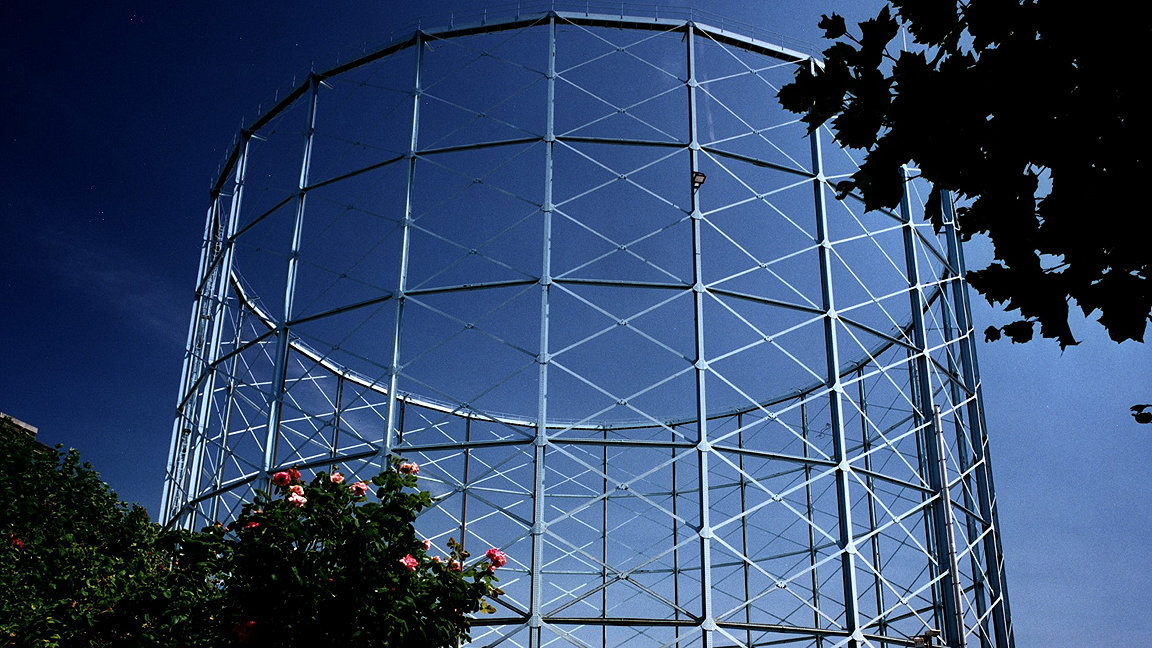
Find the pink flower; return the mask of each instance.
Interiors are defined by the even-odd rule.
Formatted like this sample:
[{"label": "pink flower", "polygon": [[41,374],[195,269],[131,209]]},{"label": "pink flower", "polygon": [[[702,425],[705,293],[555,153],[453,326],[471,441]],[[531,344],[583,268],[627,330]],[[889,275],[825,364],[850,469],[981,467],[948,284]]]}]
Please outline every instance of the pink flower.
[{"label": "pink flower", "polygon": [[410,571],[415,571],[419,562],[414,557],[409,554],[399,560],[399,562],[403,565]]},{"label": "pink flower", "polygon": [[243,527],[243,529],[248,530],[258,528],[260,525],[260,523],[256,521],[248,521]]},{"label": "pink flower", "polygon": [[273,483],[278,486],[286,486],[291,483],[292,479],[288,472],[284,471],[281,471],[274,474],[272,478]]},{"label": "pink flower", "polygon": [[295,468],[291,468],[287,471],[293,482],[300,480],[301,475],[299,471]]},{"label": "pink flower", "polygon": [[454,560],[450,560],[448,564],[449,571],[454,571],[458,572],[461,571],[461,567],[459,563]]},{"label": "pink flower", "polygon": [[297,507],[303,507],[307,503],[307,499],[301,495],[293,493],[292,495],[287,498],[287,501]]},{"label": "pink flower", "polygon": [[437,563],[441,563],[441,558],[438,556],[434,556],[433,555],[432,560]]},{"label": "pink flower", "polygon": [[294,484],[289,488],[290,492],[295,495],[302,496],[304,495],[304,490],[302,486],[298,484]]},{"label": "pink flower", "polygon": [[427,551],[431,548],[431,541],[426,539],[423,542],[424,549]]},{"label": "pink flower", "polygon": [[410,462],[400,464],[399,470],[402,474],[409,475],[419,474],[419,467],[416,463]]},{"label": "pink flower", "polygon": [[345,479],[341,472],[334,472],[330,477],[330,482],[337,484],[342,484]]},{"label": "pink flower", "polygon": [[507,560],[505,553],[495,548],[491,548],[486,552],[486,556],[493,566],[498,568],[502,567],[506,564]]},{"label": "pink flower", "polygon": [[350,485],[349,488],[355,496],[359,497],[363,496],[367,493],[368,489],[368,484],[364,481],[360,481]]}]

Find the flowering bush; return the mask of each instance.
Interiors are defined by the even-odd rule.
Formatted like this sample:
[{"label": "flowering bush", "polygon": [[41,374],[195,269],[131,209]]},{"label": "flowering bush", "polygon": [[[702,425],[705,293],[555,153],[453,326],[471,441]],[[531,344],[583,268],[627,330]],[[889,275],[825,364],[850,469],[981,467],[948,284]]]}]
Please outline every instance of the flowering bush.
[{"label": "flowering bush", "polygon": [[201,609],[218,596],[218,589],[208,579],[184,579],[170,571],[171,558],[158,544],[162,528],[151,522],[143,508],[124,504],[75,450],[65,452],[36,445],[31,436],[7,419],[0,419],[0,647],[33,646],[47,648],[62,646],[216,646],[220,643],[184,633],[192,610]]},{"label": "flowering bush", "polygon": [[460,545],[449,539],[446,555],[431,555],[432,543],[417,536],[412,525],[418,512],[432,503],[429,493],[416,491],[418,465],[394,459],[372,482],[375,498],[365,480],[347,485],[341,473],[319,474],[307,485],[296,468],[274,473],[270,492],[260,492],[227,527],[216,523],[199,532],[163,532],[140,507],[127,507],[73,451],[66,453],[37,448],[26,432],[0,418],[0,646],[185,647],[327,645],[453,648],[467,635],[470,613],[495,611],[483,598],[500,594],[493,569],[504,564],[503,553],[493,550],[473,565]]},{"label": "flowering bush", "polygon": [[468,637],[470,613],[496,611],[483,598],[500,594],[493,569],[506,564],[504,553],[492,548],[481,561],[468,565],[468,553],[450,539],[447,556],[430,555],[432,543],[417,536],[412,525],[419,511],[432,504],[430,494],[416,490],[418,465],[393,458],[385,471],[371,480],[376,498],[368,498],[369,484],[363,481],[345,485],[343,475],[319,473],[309,484],[301,483],[298,471],[282,471],[272,476],[272,492],[260,492],[228,527],[212,526],[199,533],[176,534],[178,570],[219,583],[220,598],[200,611],[217,636],[226,635],[231,643],[258,646],[302,645],[312,641],[326,645],[452,647]]}]

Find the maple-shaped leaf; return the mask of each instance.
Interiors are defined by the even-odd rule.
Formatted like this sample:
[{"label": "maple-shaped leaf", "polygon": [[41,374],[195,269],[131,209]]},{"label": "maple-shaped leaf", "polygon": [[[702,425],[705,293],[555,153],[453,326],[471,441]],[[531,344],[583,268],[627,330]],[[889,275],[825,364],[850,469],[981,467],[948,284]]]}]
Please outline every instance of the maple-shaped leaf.
[{"label": "maple-shaped leaf", "polygon": [[823,14],[817,28],[823,29],[825,32],[824,38],[832,40],[839,38],[847,33],[847,30],[844,18],[834,12],[831,16]]},{"label": "maple-shaped leaf", "polygon": [[860,63],[862,67],[877,67],[881,61],[883,54],[888,44],[899,32],[899,24],[891,15],[886,4],[876,18],[859,23],[861,35],[860,40],[860,46],[862,57]]}]

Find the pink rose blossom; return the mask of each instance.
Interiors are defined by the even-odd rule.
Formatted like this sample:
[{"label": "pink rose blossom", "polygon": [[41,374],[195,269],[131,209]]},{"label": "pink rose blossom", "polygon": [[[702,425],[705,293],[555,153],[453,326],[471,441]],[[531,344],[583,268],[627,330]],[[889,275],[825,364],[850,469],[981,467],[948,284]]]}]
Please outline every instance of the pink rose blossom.
[{"label": "pink rose blossom", "polygon": [[307,503],[307,499],[301,495],[293,493],[292,495],[287,498],[287,501],[297,507],[303,507]]},{"label": "pink rose blossom", "polygon": [[300,496],[304,496],[304,490],[301,485],[295,484],[297,485],[292,485],[289,489],[292,494]]},{"label": "pink rose blossom", "polygon": [[300,480],[301,475],[299,471],[295,468],[291,468],[287,471],[293,482]]},{"label": "pink rose blossom", "polygon": [[458,572],[461,571],[461,565],[454,560],[450,560],[448,564],[449,571],[454,571]]},{"label": "pink rose blossom", "polygon": [[260,523],[256,521],[248,521],[243,527],[243,529],[248,530],[258,528],[260,525]]},{"label": "pink rose blossom", "polygon": [[414,557],[409,554],[399,560],[399,562],[403,565],[410,571],[415,571],[419,562]]},{"label": "pink rose blossom", "polygon": [[342,484],[345,479],[341,472],[336,472],[331,475],[330,480],[333,483],[338,484]]},{"label": "pink rose blossom", "polygon": [[507,561],[506,554],[498,549],[492,548],[486,552],[486,556],[493,566],[498,568],[504,566]]},{"label": "pink rose blossom", "polygon": [[291,483],[292,479],[288,472],[282,471],[274,474],[272,478],[273,483],[278,486],[286,486]]},{"label": "pink rose blossom", "polygon": [[431,548],[431,541],[426,539],[423,542],[424,549],[427,551]]},{"label": "pink rose blossom", "polygon": [[361,481],[352,484],[348,487],[356,497],[364,496],[368,490],[368,486],[365,481]]},{"label": "pink rose blossom", "polygon": [[419,467],[417,463],[410,462],[400,464],[399,470],[402,474],[409,475],[419,474]]},{"label": "pink rose blossom", "polygon": [[441,558],[438,556],[434,556],[433,555],[432,560],[437,563],[441,563]]}]

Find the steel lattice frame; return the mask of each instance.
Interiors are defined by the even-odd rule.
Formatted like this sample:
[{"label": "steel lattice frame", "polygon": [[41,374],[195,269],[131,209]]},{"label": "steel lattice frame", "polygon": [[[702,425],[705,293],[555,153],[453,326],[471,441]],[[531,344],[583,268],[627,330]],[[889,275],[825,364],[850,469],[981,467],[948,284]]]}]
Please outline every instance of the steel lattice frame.
[{"label": "steel lattice frame", "polygon": [[[850,156],[779,109],[774,94],[810,57],[689,20],[547,12],[424,32],[311,78],[244,131],[213,192],[160,517],[189,528],[230,517],[274,471],[289,466],[371,477],[389,452],[417,460],[437,503],[418,523],[437,548],[455,536],[472,548],[501,547],[510,557],[496,616],[476,620],[474,646],[681,646],[908,646],[931,628],[949,645],[1013,646],[962,255],[947,201],[942,232],[923,221],[925,189],[909,175],[899,211],[867,212],[852,197],[833,201],[830,185],[856,168]],[[699,190],[689,180],[696,170],[708,174]]]}]

